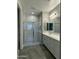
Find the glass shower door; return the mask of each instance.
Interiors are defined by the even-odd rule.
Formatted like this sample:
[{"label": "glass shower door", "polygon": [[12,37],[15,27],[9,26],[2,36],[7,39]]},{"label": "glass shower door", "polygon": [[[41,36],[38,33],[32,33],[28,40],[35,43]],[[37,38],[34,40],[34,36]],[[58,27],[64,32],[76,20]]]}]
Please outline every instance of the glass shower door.
[{"label": "glass shower door", "polygon": [[33,42],[33,28],[32,23],[24,23],[23,26],[24,24],[23,29],[24,27],[23,34],[23,38],[24,46],[28,45]]},{"label": "glass shower door", "polygon": [[24,35],[23,40],[24,40],[23,43],[24,41],[24,46],[35,45],[40,43],[39,30],[39,23],[35,22],[26,22],[28,23],[24,23],[23,26],[24,30],[23,31],[23,37]]}]

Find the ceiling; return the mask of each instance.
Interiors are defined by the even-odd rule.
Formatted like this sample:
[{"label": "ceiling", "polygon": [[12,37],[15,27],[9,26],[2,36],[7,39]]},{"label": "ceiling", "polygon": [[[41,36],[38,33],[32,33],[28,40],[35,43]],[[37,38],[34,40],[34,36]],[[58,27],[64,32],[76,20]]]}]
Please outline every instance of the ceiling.
[{"label": "ceiling", "polygon": [[33,12],[37,14],[41,12],[41,11],[48,12],[51,10],[60,3],[60,0],[18,0],[18,2],[22,10],[25,14],[31,14]]}]

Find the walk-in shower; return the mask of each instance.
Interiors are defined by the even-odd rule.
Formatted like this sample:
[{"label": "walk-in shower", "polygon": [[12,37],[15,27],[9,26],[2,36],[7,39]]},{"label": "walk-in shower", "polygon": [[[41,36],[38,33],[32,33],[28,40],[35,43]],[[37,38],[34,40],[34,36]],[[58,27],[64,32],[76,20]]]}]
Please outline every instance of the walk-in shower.
[{"label": "walk-in shower", "polygon": [[41,27],[40,23],[38,22],[24,22],[23,25],[23,45],[26,46],[36,45],[41,43],[41,38],[40,33],[42,32],[40,27]]}]

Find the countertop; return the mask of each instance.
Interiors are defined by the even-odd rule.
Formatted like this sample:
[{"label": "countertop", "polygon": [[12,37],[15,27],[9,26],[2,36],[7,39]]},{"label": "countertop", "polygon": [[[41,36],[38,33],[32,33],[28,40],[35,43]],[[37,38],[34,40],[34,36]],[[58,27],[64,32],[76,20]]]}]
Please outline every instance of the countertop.
[{"label": "countertop", "polygon": [[43,31],[43,34],[49,37],[57,40],[58,41],[60,41],[60,33],[52,32],[45,31],[44,33]]}]

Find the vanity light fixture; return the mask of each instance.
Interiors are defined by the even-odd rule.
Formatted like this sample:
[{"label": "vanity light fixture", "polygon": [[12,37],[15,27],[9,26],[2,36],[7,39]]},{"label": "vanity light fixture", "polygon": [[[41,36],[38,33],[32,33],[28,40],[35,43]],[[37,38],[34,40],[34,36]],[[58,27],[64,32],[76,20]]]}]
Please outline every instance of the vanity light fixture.
[{"label": "vanity light fixture", "polygon": [[57,13],[55,12],[53,13],[48,17],[52,17],[57,15]]},{"label": "vanity light fixture", "polygon": [[58,13],[57,12],[53,12],[49,17],[50,19],[54,19],[54,18],[58,17]]}]

